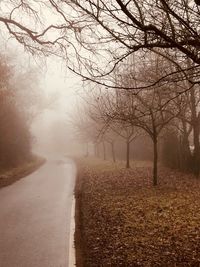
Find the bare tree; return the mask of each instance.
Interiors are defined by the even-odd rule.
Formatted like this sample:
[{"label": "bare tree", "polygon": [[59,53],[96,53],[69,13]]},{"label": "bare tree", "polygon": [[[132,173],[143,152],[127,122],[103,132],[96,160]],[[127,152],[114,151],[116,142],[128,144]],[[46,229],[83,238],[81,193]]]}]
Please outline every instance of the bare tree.
[{"label": "bare tree", "polygon": [[[178,113],[178,117],[176,121],[176,126],[180,132],[181,140],[181,147],[182,153],[181,157],[183,158],[183,165],[186,170],[189,168],[198,177],[200,169],[199,159],[200,161],[200,145],[199,141],[200,131],[199,124],[200,126],[200,117],[199,108],[200,98],[198,86],[190,82],[190,80],[185,80],[178,84],[174,84],[174,88],[175,96],[173,100],[174,106]],[[192,136],[194,148],[192,152],[190,148],[190,143],[189,139]],[[187,64],[189,69],[192,66],[190,61],[188,60]],[[193,70],[191,68],[190,72],[195,78],[195,73],[192,74]],[[180,94],[181,90],[183,93]]]},{"label": "bare tree", "polygon": [[[189,58],[196,64],[193,68],[198,69],[198,65],[200,61],[198,53],[199,39],[199,35],[197,30],[199,22],[199,7],[194,1],[167,1],[163,0],[157,1],[123,1],[119,0],[105,1],[95,1],[89,0],[84,2],[80,1],[70,1],[64,2],[69,6],[75,10],[75,20],[81,30],[77,35],[77,39],[83,50],[87,50],[88,55],[79,57],[79,63],[84,63],[85,69],[79,68],[71,67],[76,73],[82,73],[83,77],[88,73],[88,77],[102,84],[102,78],[108,75],[126,58],[131,54],[136,53],[141,57],[145,53],[153,49],[160,49],[169,56],[179,53],[175,60],[177,64],[185,60],[183,58]],[[66,6],[57,4],[57,7],[64,15]],[[104,79],[106,86],[114,86],[106,79]]]},{"label": "bare tree", "polygon": [[[153,166],[153,184],[157,186],[158,173],[157,175],[158,155],[158,139],[163,129],[167,126],[169,122],[173,120],[178,114],[174,107],[173,100],[169,101],[169,94],[171,99],[176,98],[174,91],[174,89],[167,85],[165,86],[160,86],[156,88],[150,90],[136,91],[117,91],[114,101],[110,102],[107,100],[108,105],[104,105],[104,114],[112,120],[115,121],[125,121],[134,126],[142,129],[149,135],[153,142],[154,161]],[[146,73],[151,74],[149,79],[159,79],[160,75],[162,75],[162,68],[159,61],[161,59],[157,56],[148,66],[141,71],[140,76],[140,80],[135,80],[134,69],[130,67],[120,78],[121,84],[125,83],[125,87],[128,84],[141,83],[144,78],[146,78]]]},{"label": "bare tree", "polygon": [[[119,64],[132,53],[137,54],[140,58],[150,51],[162,50],[164,55],[172,56],[176,63],[178,64],[188,58],[192,60],[196,74],[199,78],[199,67],[200,60],[198,50],[200,44],[198,28],[199,22],[199,8],[198,1],[168,1],[164,0],[154,1],[132,1],[113,0],[109,1],[97,0],[69,0],[65,1],[49,0],[34,1],[20,0],[14,1],[1,1],[1,12],[0,21],[2,28],[6,31],[27,49],[33,53],[37,52],[44,55],[51,53],[61,56],[68,60],[68,66],[70,69],[86,78],[111,87],[115,85],[107,78]],[[198,78],[190,81],[196,83],[200,82]],[[51,15],[51,23],[48,22]],[[187,67],[185,69],[177,71],[186,71]],[[174,58],[175,53],[178,57]]]},{"label": "bare tree", "polygon": [[112,121],[110,121],[109,126],[109,128],[125,141],[126,149],[126,168],[130,168],[130,157],[131,145],[134,140],[138,137],[139,133],[138,129],[135,127],[128,121],[118,120],[117,122],[116,118]]}]

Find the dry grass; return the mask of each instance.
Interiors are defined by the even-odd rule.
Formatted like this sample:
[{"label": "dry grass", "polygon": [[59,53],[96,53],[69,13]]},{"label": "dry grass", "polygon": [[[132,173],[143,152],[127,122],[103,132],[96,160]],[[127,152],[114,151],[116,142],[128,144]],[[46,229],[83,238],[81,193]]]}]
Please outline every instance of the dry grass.
[{"label": "dry grass", "polygon": [[155,267],[159,266],[168,267],[200,266],[200,181],[189,175],[165,169],[161,169],[159,175],[159,184],[157,188],[152,188],[151,168],[146,162],[143,167],[141,162],[135,163],[133,168],[129,170],[125,170],[121,164],[115,165],[111,163],[88,159],[79,161],[79,177],[78,182],[81,186],[81,190],[77,194],[79,205],[81,209],[79,218],[81,224],[80,228],[81,232],[82,251],[84,256],[84,262],[83,266],[88,267],[125,266],[150,266]]}]

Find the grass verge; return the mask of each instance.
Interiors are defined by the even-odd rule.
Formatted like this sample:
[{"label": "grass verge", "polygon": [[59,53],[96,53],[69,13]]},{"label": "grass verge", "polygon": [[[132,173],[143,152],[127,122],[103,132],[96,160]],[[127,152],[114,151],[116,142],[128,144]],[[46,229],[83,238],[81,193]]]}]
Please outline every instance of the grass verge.
[{"label": "grass verge", "polygon": [[128,170],[124,169],[121,164],[117,165],[107,162],[88,159],[83,159],[78,161],[79,173],[76,186],[76,223],[75,244],[78,251],[77,256],[77,267],[104,267],[111,266],[136,267],[140,266],[149,267],[171,267],[200,266],[200,181],[190,175],[162,168],[159,174],[159,185],[155,188],[152,187],[151,169],[146,163],[143,167],[141,163],[134,163],[135,167]]},{"label": "grass verge", "polygon": [[29,161],[25,162],[19,166],[14,168],[10,168],[9,170],[1,170],[0,173],[0,188],[10,185],[20,179],[30,174],[39,168],[45,161],[45,159],[34,155]]}]

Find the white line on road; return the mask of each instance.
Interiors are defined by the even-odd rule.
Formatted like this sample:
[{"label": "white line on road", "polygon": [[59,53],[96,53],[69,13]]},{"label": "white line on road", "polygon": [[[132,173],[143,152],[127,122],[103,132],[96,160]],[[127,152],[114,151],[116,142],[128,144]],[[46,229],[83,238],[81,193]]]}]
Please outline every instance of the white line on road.
[{"label": "white line on road", "polygon": [[69,255],[68,259],[69,257],[68,267],[72,267],[75,266],[76,263],[75,256],[74,236],[75,232],[75,199],[73,195],[73,197],[71,211],[71,216],[70,227],[69,244]]}]

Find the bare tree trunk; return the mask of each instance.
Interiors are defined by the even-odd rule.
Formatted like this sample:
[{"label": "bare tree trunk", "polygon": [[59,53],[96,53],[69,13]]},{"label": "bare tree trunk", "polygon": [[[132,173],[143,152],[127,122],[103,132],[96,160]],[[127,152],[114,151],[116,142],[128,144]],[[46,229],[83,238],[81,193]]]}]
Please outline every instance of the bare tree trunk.
[{"label": "bare tree trunk", "polygon": [[199,135],[200,131],[199,124],[199,115],[197,115],[197,111],[195,95],[195,88],[192,88],[190,92],[191,100],[191,109],[192,117],[193,135],[193,141],[194,145],[193,158],[193,172],[195,176],[199,176],[200,170],[200,150]]},{"label": "bare tree trunk", "polygon": [[178,139],[178,167],[181,171],[183,169],[183,165],[182,152],[182,141],[180,136]]},{"label": "bare tree trunk", "polygon": [[182,168],[180,169],[184,171],[188,171],[190,170],[191,172],[191,168],[192,166],[191,165],[192,159],[189,143],[188,137],[187,136],[183,136],[183,138],[181,144],[181,160],[182,166],[179,166]]},{"label": "bare tree trunk", "polygon": [[96,158],[97,154],[97,146],[98,145],[94,144],[94,155]]},{"label": "bare tree trunk", "polygon": [[194,175],[198,177],[200,172],[200,152],[199,135],[199,123],[197,122],[195,122],[193,129],[193,139],[194,143],[193,160],[193,169]]},{"label": "bare tree trunk", "polygon": [[94,149],[95,147],[95,157],[99,157],[99,147],[97,143],[96,142]]},{"label": "bare tree trunk", "polygon": [[114,164],[116,162],[115,151],[114,146],[114,142],[111,142],[111,145],[112,157]]},{"label": "bare tree trunk", "polygon": [[106,160],[106,148],[104,140],[102,144],[103,144],[103,159]]},{"label": "bare tree trunk", "polygon": [[126,143],[126,168],[130,168],[130,143],[128,140]]},{"label": "bare tree trunk", "polygon": [[100,155],[99,148],[99,144],[97,142],[96,146],[97,152],[97,157],[101,156]]},{"label": "bare tree trunk", "polygon": [[153,184],[155,187],[158,183],[158,173],[157,175],[158,169],[158,152],[157,143],[157,139],[155,136],[153,139],[153,149],[154,153],[153,166]]}]

